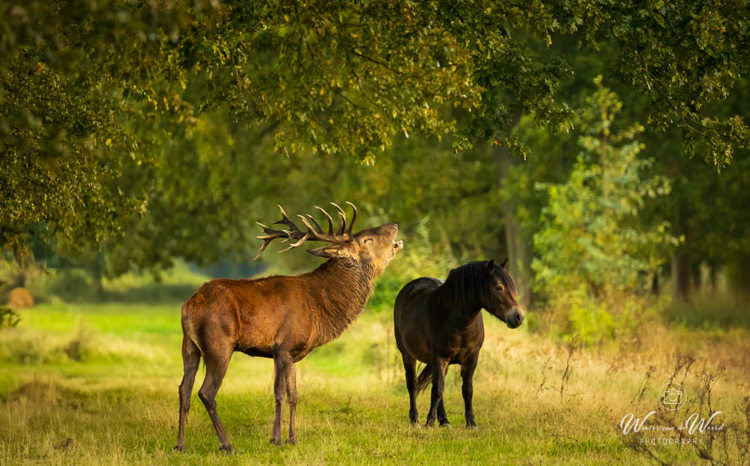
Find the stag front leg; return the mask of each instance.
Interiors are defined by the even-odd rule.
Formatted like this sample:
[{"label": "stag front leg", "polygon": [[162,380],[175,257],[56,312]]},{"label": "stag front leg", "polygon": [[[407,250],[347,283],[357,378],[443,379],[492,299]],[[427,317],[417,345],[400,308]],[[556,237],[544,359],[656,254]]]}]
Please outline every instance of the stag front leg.
[{"label": "stag front leg", "polygon": [[275,409],[275,415],[272,436],[270,443],[277,445],[282,445],[281,430],[282,406],[287,388],[288,372],[294,362],[288,352],[280,349],[278,349],[274,355],[274,366],[275,370],[274,383]]},{"label": "stag front leg", "polygon": [[289,421],[288,444],[296,444],[295,418],[297,401],[296,370],[292,361],[289,366],[287,373],[286,384],[286,391],[290,416]]},{"label": "stag front leg", "polygon": [[[433,358],[431,366],[432,370],[432,381],[431,404],[426,423],[426,427],[430,427],[434,426],[435,419],[443,396],[444,386],[444,378],[445,374],[444,369],[446,365],[447,361],[437,357]],[[447,422],[447,418],[445,418],[445,422]]]}]

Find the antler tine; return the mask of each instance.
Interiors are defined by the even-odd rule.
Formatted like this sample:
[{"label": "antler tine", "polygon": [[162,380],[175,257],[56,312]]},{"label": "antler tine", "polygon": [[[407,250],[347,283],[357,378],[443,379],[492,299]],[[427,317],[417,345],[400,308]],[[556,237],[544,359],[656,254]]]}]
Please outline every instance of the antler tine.
[{"label": "antler tine", "polygon": [[278,253],[282,253],[299,246],[309,240],[337,243],[347,242],[351,239],[350,235],[344,235],[344,231],[346,222],[346,216],[342,209],[337,204],[332,203],[338,210],[342,218],[341,230],[338,234],[334,234],[333,229],[333,219],[327,211],[319,206],[314,207],[323,212],[328,221],[329,232],[326,234],[317,220],[310,214],[297,216],[303,223],[308,232],[301,231],[285,212],[282,206],[278,206],[281,212],[282,219],[273,224],[285,224],[289,229],[276,230],[259,222],[255,222],[263,229],[264,234],[255,238],[263,240],[263,244],[253,260],[257,260],[271,242],[275,239],[281,238],[285,242],[292,240],[297,240]]},{"label": "antler tine", "polygon": [[352,202],[346,201],[346,205],[347,204],[352,208],[353,212],[352,218],[348,228],[347,233],[350,237],[352,234],[352,230],[354,225],[357,218],[358,211],[356,207]]},{"label": "antler tine", "polygon": [[321,226],[314,217],[310,214],[306,214],[306,215],[313,224],[315,226],[316,230],[322,232],[323,230]]},{"label": "antler tine", "polygon": [[262,253],[273,240],[277,238],[286,238],[288,237],[284,231],[274,230],[267,226],[259,222],[255,222],[264,230],[265,235],[256,236],[257,239],[261,239],[264,241],[263,244],[256,255],[253,260],[258,260]]},{"label": "antler tine", "polygon": [[316,205],[314,207],[322,212],[327,217],[329,229],[328,230],[328,235],[333,235],[333,220],[326,210],[321,207]]},{"label": "antler tine", "polygon": [[342,220],[341,225],[338,231],[337,235],[341,236],[345,233],[346,225],[346,221],[347,219],[346,214],[342,208],[337,204],[333,202],[330,202],[331,206],[332,205],[337,209]]},{"label": "antler tine", "polygon": [[286,248],[282,250],[278,251],[278,253],[282,253],[299,246],[305,242],[308,238],[308,237],[310,235],[306,234],[296,242],[290,245]]},{"label": "antler tine", "polygon": [[[266,248],[274,239],[281,238],[287,241],[291,239],[299,240],[289,247],[295,247],[300,245],[307,239],[308,235],[299,230],[299,228],[291,220],[286,213],[281,205],[278,205],[282,216],[281,220],[274,222],[274,224],[284,224],[289,228],[285,230],[276,230],[265,225],[259,222],[256,222],[263,230],[265,234],[255,237],[264,241],[264,242],[253,260],[258,260]],[[288,248],[283,251],[289,250]]]},{"label": "antler tine", "polygon": [[282,217],[282,219],[278,221],[274,222],[274,224],[283,224],[288,225],[292,232],[293,231],[299,231],[298,227],[292,222],[281,205],[277,205],[280,210]]}]

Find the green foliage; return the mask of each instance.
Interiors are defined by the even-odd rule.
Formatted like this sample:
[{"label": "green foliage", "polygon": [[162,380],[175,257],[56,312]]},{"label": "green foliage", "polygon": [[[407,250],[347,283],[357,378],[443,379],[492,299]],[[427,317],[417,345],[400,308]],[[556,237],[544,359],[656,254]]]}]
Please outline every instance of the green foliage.
[{"label": "green foliage", "polygon": [[596,92],[586,101],[580,117],[582,134],[578,141],[582,150],[566,183],[539,185],[548,194],[548,204],[542,211],[543,228],[534,235],[534,245],[537,255],[532,265],[536,273],[537,287],[551,306],[561,312],[569,312],[570,331],[586,342],[596,342],[614,331],[615,323],[612,314],[623,307],[616,304],[624,290],[635,291],[639,275],[653,271],[665,258],[664,252],[679,242],[669,234],[669,224],[663,221],[652,225],[643,225],[638,215],[648,200],[669,194],[669,184],[664,178],[649,174],[652,161],[638,157],[644,144],[634,139],[643,129],[639,124],[623,128],[617,128],[617,115],[623,106],[615,94],[602,86],[598,77]]},{"label": "green foliage", "polygon": [[8,307],[4,306],[0,306],[0,329],[9,328],[17,326],[20,321],[20,316],[12,309]]},{"label": "green foliage", "polygon": [[[0,145],[4,155],[0,164],[0,245],[22,242],[24,229],[35,222],[47,226],[66,256],[82,256],[85,249],[94,263],[105,253],[104,273],[115,275],[131,269],[164,269],[174,255],[207,264],[225,256],[250,256],[250,230],[265,198],[277,202],[292,187],[283,169],[319,156],[327,174],[341,156],[370,164],[376,159],[398,158],[389,152],[396,138],[421,134],[440,139],[456,151],[492,140],[529,152],[512,130],[522,115],[533,115],[539,124],[557,130],[570,130],[573,118],[566,86],[589,67],[575,58],[603,46],[613,53],[597,54],[597,65],[649,100],[644,111],[656,130],[679,126],[690,154],[701,154],[717,164],[726,164],[747,139],[743,109],[716,108],[731,95],[738,80],[747,73],[747,10],[730,1],[703,6],[689,2],[655,3],[637,8],[597,2],[506,2],[490,5],[455,2],[252,2],[73,2],[33,1],[5,5],[0,12]],[[307,198],[319,193],[305,188]]]}]

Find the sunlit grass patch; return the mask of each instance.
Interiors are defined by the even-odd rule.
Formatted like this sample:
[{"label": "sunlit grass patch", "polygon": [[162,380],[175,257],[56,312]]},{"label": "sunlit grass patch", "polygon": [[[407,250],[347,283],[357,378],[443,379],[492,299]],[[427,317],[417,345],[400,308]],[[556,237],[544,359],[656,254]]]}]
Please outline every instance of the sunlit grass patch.
[{"label": "sunlit grass patch", "polygon": [[[171,450],[176,438],[177,390],[181,377],[179,301],[162,305],[102,304],[73,305],[49,303],[24,312],[21,327],[0,332],[0,351],[11,351],[12,345],[28,341],[33,352],[58,355],[27,362],[4,358],[0,363],[0,457],[3,463],[168,464],[319,464],[324,463],[367,464],[417,463],[552,464],[651,463],[649,457],[630,448],[617,426],[624,414],[654,407],[658,390],[671,376],[677,351],[692,350],[696,361],[685,383],[691,396],[699,394],[702,374],[723,362],[725,374],[713,390],[714,402],[740,434],[748,430],[741,417],[750,353],[747,331],[672,329],[656,321],[648,323],[635,337],[587,348],[562,343],[528,329],[508,330],[502,322],[486,318],[486,337],[475,379],[474,402],[478,431],[465,430],[458,367],[452,367],[446,380],[445,404],[453,429],[410,427],[408,420],[408,401],[400,358],[394,344],[390,313],[366,311],[338,340],[317,350],[296,365],[299,394],[297,426],[299,445],[277,448],[268,444],[273,418],[273,361],[235,353],[217,400],[217,408],[238,455],[227,457],[219,452],[214,429],[196,393],[205,374],[202,366],[198,373],[187,430],[187,451],[181,455]],[[682,463],[698,461],[695,451],[681,447],[661,447],[656,450],[666,460]],[[72,358],[62,350],[78,338],[88,349],[84,358]],[[419,396],[420,423],[427,417],[429,389]]]}]

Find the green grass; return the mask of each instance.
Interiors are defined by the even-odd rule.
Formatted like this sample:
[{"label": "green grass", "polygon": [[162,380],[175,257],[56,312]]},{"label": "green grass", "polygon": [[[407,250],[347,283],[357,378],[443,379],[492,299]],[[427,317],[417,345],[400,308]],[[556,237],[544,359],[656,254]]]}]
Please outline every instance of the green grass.
[{"label": "green grass", "polygon": [[[612,463],[651,464],[650,457],[629,447],[617,425],[624,414],[655,409],[656,394],[673,372],[675,351],[692,351],[698,359],[685,381],[689,393],[700,393],[701,371],[710,372],[722,361],[726,372],[712,393],[714,408],[723,410],[729,433],[747,435],[743,399],[749,387],[747,330],[672,330],[661,325],[646,326],[636,339],[574,352],[570,359],[571,377],[563,383],[569,350],[542,335],[528,333],[525,327],[514,332],[487,318],[487,336],[475,380],[475,413],[480,428],[474,432],[463,428],[463,406],[457,368],[451,368],[446,381],[446,406],[453,429],[413,428],[407,422],[408,401],[388,313],[366,313],[338,340],[317,350],[297,365],[299,396],[297,445],[278,448],[268,444],[273,416],[272,361],[235,354],[217,399],[219,413],[238,453],[229,457],[217,451],[218,441],[204,408],[194,392],[184,454],[173,452],[177,420],[177,387],[181,378],[179,302],[159,304],[116,303],[84,304],[47,303],[22,312],[20,327],[0,331],[0,463],[151,464],[320,464],[324,463],[449,464],[593,464]],[[662,460],[679,463],[698,463],[697,450],[691,447],[651,447]],[[712,452],[726,455],[731,464],[743,460],[731,442],[726,448],[714,446]],[[429,396],[423,393],[419,400],[420,419],[424,420]],[[635,397],[653,365],[642,400]],[[202,369],[196,384],[196,392],[202,378]]]}]

